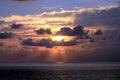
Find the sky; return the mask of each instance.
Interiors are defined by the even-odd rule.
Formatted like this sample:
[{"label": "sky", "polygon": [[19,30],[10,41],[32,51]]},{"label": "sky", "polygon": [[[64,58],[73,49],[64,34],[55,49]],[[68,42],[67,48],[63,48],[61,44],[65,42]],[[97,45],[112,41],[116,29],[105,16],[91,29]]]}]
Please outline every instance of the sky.
[{"label": "sky", "polygon": [[20,15],[35,14],[39,14],[44,12],[59,11],[62,9],[68,10],[72,10],[80,7],[92,7],[107,6],[117,4],[119,0],[73,0],[75,1],[71,0],[68,1],[64,0],[2,0],[4,1],[0,1],[0,12],[1,10],[0,16],[5,16],[3,17],[14,15]]},{"label": "sky", "polygon": [[27,62],[51,63],[59,64],[60,63],[71,63],[92,62],[120,62],[120,28],[120,9],[119,0],[68,0],[14,0],[2,0],[4,1],[0,1],[0,62],[18,62],[22,63]]}]

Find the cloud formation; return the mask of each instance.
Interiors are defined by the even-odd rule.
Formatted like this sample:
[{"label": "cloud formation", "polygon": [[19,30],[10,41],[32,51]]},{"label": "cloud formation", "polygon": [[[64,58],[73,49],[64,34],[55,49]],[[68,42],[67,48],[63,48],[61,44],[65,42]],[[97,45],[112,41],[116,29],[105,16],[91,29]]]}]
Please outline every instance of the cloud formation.
[{"label": "cloud formation", "polygon": [[120,14],[120,7],[118,6],[110,6],[108,7],[104,7],[96,8],[92,8],[84,9],[82,13],[80,13],[78,12],[75,16],[75,24],[82,24],[86,26],[103,25],[106,26],[116,26],[114,25],[119,26],[120,25],[119,20],[120,22],[120,16],[119,18]]},{"label": "cloud formation", "polygon": [[101,29],[97,30],[96,31],[94,34],[97,35],[102,35],[103,33]]},{"label": "cloud formation", "polygon": [[35,46],[45,46],[47,48],[53,48],[55,46],[68,46],[77,45],[77,44],[76,40],[65,41],[63,40],[59,42],[55,41],[54,41],[51,39],[50,38],[46,39],[42,39],[38,41],[35,42],[33,39],[27,38],[29,39],[23,40],[22,45]]},{"label": "cloud formation", "polygon": [[35,31],[38,35],[43,34],[52,34],[51,29],[46,29],[40,28],[40,29]]},{"label": "cloud formation", "polygon": [[22,24],[13,24],[12,23],[11,28],[16,29],[17,29],[23,26]]},{"label": "cloud formation", "polygon": [[83,26],[79,25],[78,25],[72,29],[68,27],[61,28],[60,31],[56,32],[57,35],[72,36],[79,36],[79,38],[84,38],[82,37],[86,38],[90,38],[88,36],[88,32],[90,31],[85,31]]},{"label": "cloud formation", "polygon": [[12,38],[14,35],[12,32],[4,32],[0,33],[0,39]]},{"label": "cloud formation", "polygon": [[120,16],[119,18],[120,14],[119,15],[120,11],[120,7],[118,5],[114,5],[114,6],[101,7],[95,8],[82,8],[75,10],[65,10],[61,9],[63,10],[57,12],[56,11],[50,12],[45,12],[40,14],[28,15],[23,16],[17,15],[13,15],[9,17],[4,17],[0,19],[3,20],[8,23],[15,23],[28,24],[32,24],[41,25],[43,27],[51,28],[52,26],[52,28],[57,26],[58,27],[64,27],[68,26],[69,27],[74,26],[80,24],[84,26],[92,26],[96,25],[109,26],[118,26],[120,25],[119,20],[120,22]]},{"label": "cloud formation", "polygon": [[4,23],[4,20],[1,20],[0,23],[0,25]]}]

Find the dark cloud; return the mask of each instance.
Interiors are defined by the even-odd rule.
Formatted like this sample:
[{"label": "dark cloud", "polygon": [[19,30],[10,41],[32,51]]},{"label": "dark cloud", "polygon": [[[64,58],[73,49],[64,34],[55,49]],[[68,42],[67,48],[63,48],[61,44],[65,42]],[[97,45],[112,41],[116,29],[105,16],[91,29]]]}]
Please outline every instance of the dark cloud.
[{"label": "dark cloud", "polygon": [[[60,41],[54,41],[50,38],[40,39],[42,40],[34,41],[33,39],[29,38],[25,40],[22,40],[22,45],[35,46],[44,46],[48,48],[51,48],[55,46],[70,46],[79,44],[81,42],[78,42],[78,40],[83,39],[88,39],[91,41],[89,42],[94,42],[95,40],[95,38],[91,37],[89,37],[88,32],[89,34],[89,30],[85,31],[83,26],[79,25],[78,25],[72,29],[67,27],[61,28],[60,31],[56,32],[56,35],[70,36],[74,36],[76,38],[71,39],[73,40],[65,41],[64,39]],[[50,29],[45,29],[47,30],[40,28],[42,29],[39,29],[37,33],[40,34],[44,34],[46,32],[50,32]],[[95,35],[99,35],[103,34],[101,30],[102,29],[98,30],[93,34]],[[100,39],[103,40],[105,40],[105,38]]]},{"label": "dark cloud", "polygon": [[88,32],[90,31],[85,31],[83,26],[79,25],[78,25],[72,29],[67,27],[59,29],[61,30],[59,31],[55,34],[60,35],[73,36],[77,36],[77,40],[79,37],[80,39],[83,38],[90,38],[88,36]]},{"label": "dark cloud", "polygon": [[27,40],[23,40],[22,45],[35,46],[41,46],[52,47],[53,43],[54,42],[50,39],[41,39],[40,41],[36,42],[33,41],[33,39],[25,39]]},{"label": "dark cloud", "polygon": [[43,34],[52,34],[51,29],[46,29],[40,28],[39,30],[35,30],[35,31],[38,35]]},{"label": "dark cloud", "polygon": [[17,29],[23,26],[22,24],[13,24],[12,23],[11,28],[16,29]]},{"label": "dark cloud", "polygon": [[68,27],[63,27],[65,28],[61,28],[60,31],[59,31],[55,34],[59,35],[63,35],[70,36],[74,36],[74,33],[72,29]]},{"label": "dark cloud", "polygon": [[3,24],[5,21],[4,20],[0,20],[0,24]]},{"label": "dark cloud", "polygon": [[1,32],[0,35],[0,39],[12,38],[14,36],[12,32]]},{"label": "dark cloud", "polygon": [[97,24],[97,25],[112,26],[119,26],[120,24],[119,20],[120,22],[120,7],[118,6],[116,7],[114,7],[107,9],[108,8],[104,9],[98,9],[100,8],[96,9],[98,8],[94,9],[94,8],[90,10],[85,10],[81,13],[78,12],[75,16],[75,24],[81,24],[85,26],[93,26]]},{"label": "dark cloud", "polygon": [[49,39],[42,39],[39,41],[34,42],[33,39],[29,39],[23,40],[22,45],[35,46],[45,46],[47,48],[51,48],[55,46],[68,46],[77,45],[77,44],[76,40],[65,41],[63,40],[59,42],[55,41],[52,41],[54,40],[47,38]]},{"label": "dark cloud", "polygon": [[84,31],[84,27],[80,25],[79,25],[75,27],[74,28],[73,30],[75,35],[84,35],[85,33]]},{"label": "dark cloud", "polygon": [[102,35],[103,33],[101,29],[97,30],[96,31],[94,34],[97,35]]}]

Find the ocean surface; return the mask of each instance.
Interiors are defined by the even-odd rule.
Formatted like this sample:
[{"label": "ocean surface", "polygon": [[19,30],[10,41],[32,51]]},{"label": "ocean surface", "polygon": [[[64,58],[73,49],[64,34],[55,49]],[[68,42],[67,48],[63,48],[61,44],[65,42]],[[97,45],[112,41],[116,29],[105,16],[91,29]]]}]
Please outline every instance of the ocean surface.
[{"label": "ocean surface", "polygon": [[14,63],[1,63],[0,66],[0,80],[120,80],[120,64],[118,63],[89,63],[73,64],[46,64],[26,63],[28,64],[24,63],[20,64]]}]

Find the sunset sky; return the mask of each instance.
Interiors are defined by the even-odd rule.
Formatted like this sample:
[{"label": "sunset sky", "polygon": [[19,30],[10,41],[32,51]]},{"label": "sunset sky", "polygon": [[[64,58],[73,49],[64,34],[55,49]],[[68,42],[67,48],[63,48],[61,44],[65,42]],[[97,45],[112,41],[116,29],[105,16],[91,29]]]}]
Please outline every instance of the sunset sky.
[{"label": "sunset sky", "polygon": [[120,1],[118,0],[63,0],[2,0],[4,1],[0,1],[0,62],[30,62],[51,63],[70,63],[91,62],[119,62],[120,60],[120,26],[120,4],[119,6]]},{"label": "sunset sky", "polygon": [[35,14],[39,14],[44,12],[59,11],[62,9],[69,10],[77,9],[82,8],[89,8],[93,7],[106,6],[118,4],[118,1],[120,0],[73,0],[75,1],[71,0],[68,1],[64,0],[2,0],[4,1],[0,1],[0,12],[1,10],[0,16],[5,16],[18,15],[22,15]]}]

